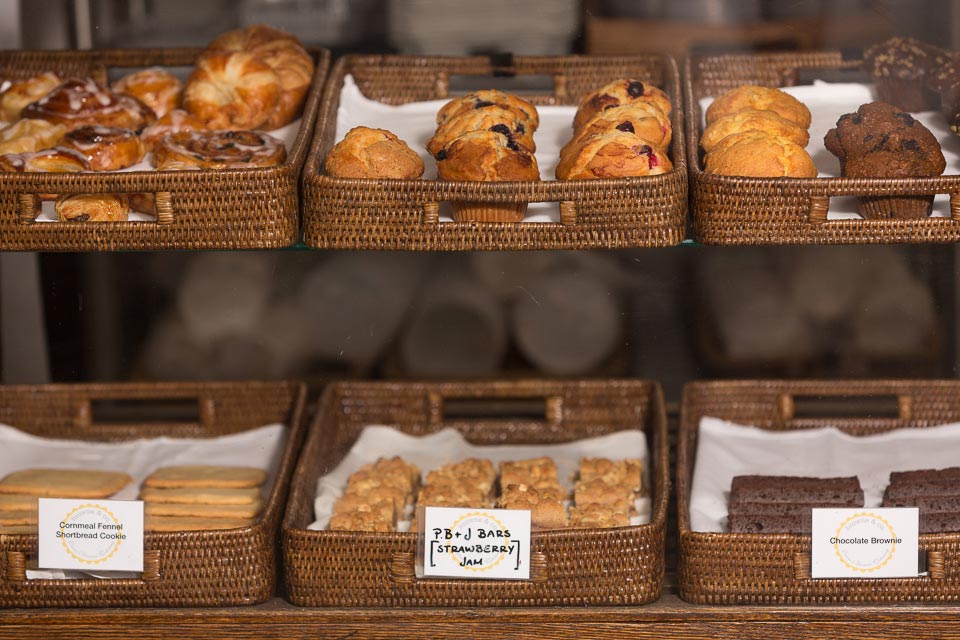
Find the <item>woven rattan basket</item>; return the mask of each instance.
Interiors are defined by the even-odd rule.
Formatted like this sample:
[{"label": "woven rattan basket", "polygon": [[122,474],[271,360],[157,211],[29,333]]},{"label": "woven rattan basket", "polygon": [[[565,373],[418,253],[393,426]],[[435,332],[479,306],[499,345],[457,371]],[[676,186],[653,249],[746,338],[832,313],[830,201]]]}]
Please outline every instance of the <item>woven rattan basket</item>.
[{"label": "woven rattan basket", "polygon": [[[856,69],[862,64],[859,60],[845,61],[840,52],[825,51],[806,53],[708,56],[688,58],[685,68],[685,94],[687,149],[693,195],[693,224],[695,238],[701,243],[735,245],[953,242],[960,240],[960,176],[896,179],[870,178],[754,178],[707,174],[702,171],[700,148],[701,98],[716,95],[745,84],[768,86],[789,86],[798,84],[801,72],[820,69],[832,71]],[[908,220],[869,220],[861,219],[827,220],[831,196],[879,196],[949,194],[951,217]]]},{"label": "woven rattan basket", "polygon": [[[809,604],[885,602],[950,602],[960,600],[960,533],[920,535],[920,548],[927,553],[928,576],[908,579],[810,579],[810,537],[794,534],[746,534],[697,532],[690,530],[690,500],[699,421],[706,415],[770,430],[788,430],[834,426],[857,436],[899,428],[923,428],[960,420],[960,381],[739,381],[691,383],[684,390],[677,464],[677,488],[681,553],[678,578],[681,598],[697,604]],[[830,410],[813,412],[806,417],[796,408],[808,399],[834,405]],[[889,416],[870,408],[883,399],[894,407]]]},{"label": "woven rattan basket", "polygon": [[[288,427],[284,452],[264,510],[253,525],[239,529],[164,533],[148,531],[144,537],[144,571],[140,579],[27,580],[25,573],[26,561],[37,552],[38,535],[0,535],[0,607],[86,607],[215,606],[248,605],[267,600],[273,593],[276,580],[276,541],[288,487],[305,429],[303,418],[305,390],[301,384],[285,383],[212,383],[104,384],[0,387],[0,421],[37,436],[98,441],[113,441],[162,436],[193,438],[212,437],[245,431],[279,421]],[[171,412],[171,406],[187,406],[193,418],[147,418],[154,411]],[[100,407],[119,409],[128,417],[113,416],[122,422],[97,420]]]},{"label": "woven rattan basket", "polygon": [[[476,250],[561,249],[609,248],[675,245],[684,238],[687,184],[677,63],[667,57],[650,55],[630,57],[516,57],[503,64],[485,57],[347,56],[336,63],[324,96],[315,139],[304,172],[304,241],[314,247],[348,249]],[[528,182],[443,182],[434,180],[354,179],[331,178],[323,173],[323,161],[335,142],[336,116],[343,82],[351,73],[365,96],[391,105],[449,97],[450,77],[463,75],[496,77],[550,76],[554,92],[523,96],[539,105],[575,105],[583,95],[621,77],[637,77],[663,87],[673,100],[673,139],[670,156],[675,168],[667,174],[651,177],[593,180]],[[560,202],[561,222],[513,223],[444,222],[439,219],[439,203],[450,201],[501,203]]]},{"label": "woven rattan basket", "polygon": [[[0,173],[0,250],[63,250],[225,249],[285,247],[298,241],[298,181],[312,135],[323,82],[329,66],[329,53],[322,50],[318,55],[315,75],[305,103],[300,130],[284,164],[274,167],[244,169],[181,171],[131,171],[88,173]],[[28,77],[49,69],[64,75],[89,76],[104,81],[110,68],[170,67],[191,66],[201,49],[147,49],[139,50],[115,50],[39,52],[22,51],[0,52],[0,77]],[[39,222],[40,194],[62,194],[66,193],[146,193],[155,195],[156,220],[111,223]]]},{"label": "woven rattan basket", "polygon": [[[669,488],[665,414],[659,384],[640,381],[566,382],[525,381],[486,383],[342,383],[326,388],[297,470],[283,527],[285,581],[290,602],[305,606],[378,607],[586,605],[641,604],[657,600],[663,585],[666,514]],[[318,479],[338,464],[365,425],[387,424],[410,434],[426,434],[445,427],[456,428],[473,443],[560,443],[627,429],[643,429],[649,441],[652,485],[652,521],[647,525],[609,529],[548,531],[532,534],[530,581],[417,579],[414,572],[416,534],[313,531],[306,528],[314,519],[314,499]],[[540,418],[511,418],[510,406],[518,400],[539,403]],[[452,410],[457,402],[473,405],[471,416]]]}]

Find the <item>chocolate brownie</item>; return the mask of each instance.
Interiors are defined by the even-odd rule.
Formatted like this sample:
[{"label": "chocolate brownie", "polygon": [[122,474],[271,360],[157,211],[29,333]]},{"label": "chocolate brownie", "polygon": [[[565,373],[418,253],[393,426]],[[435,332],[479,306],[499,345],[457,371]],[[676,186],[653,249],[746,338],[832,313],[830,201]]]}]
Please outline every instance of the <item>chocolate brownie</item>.
[{"label": "chocolate brownie", "polygon": [[950,467],[942,469],[931,469],[891,472],[889,479],[889,484],[894,485],[905,483],[911,483],[926,480],[932,478],[953,478],[960,479],[960,467]]},{"label": "chocolate brownie", "polygon": [[933,496],[922,495],[893,498],[889,498],[885,497],[881,507],[916,507],[920,509],[921,513],[933,513],[960,512],[960,495]]},{"label": "chocolate brownie", "polygon": [[728,515],[777,516],[802,516],[808,514],[815,508],[855,508],[864,506],[862,497],[858,499],[852,498],[842,503],[817,502],[789,503],[753,502],[739,500],[730,502],[728,509]]},{"label": "chocolate brownie", "polygon": [[889,484],[884,493],[884,500],[895,500],[920,496],[945,496],[960,495],[960,478],[942,477],[944,478],[931,478],[907,483]]},{"label": "chocolate brownie", "polygon": [[802,533],[804,528],[802,516],[749,515],[729,515],[728,520],[728,528],[731,533]]},{"label": "chocolate brownie", "polygon": [[[940,145],[932,133],[908,113],[882,101],[860,105],[857,111],[840,117],[835,128],[831,129],[824,138],[825,147],[840,160],[841,173],[844,177],[859,178],[896,178],[937,176],[943,174],[946,164]],[[867,196],[859,198],[861,215],[868,219],[896,218],[901,219],[916,219],[928,216],[932,210],[933,195],[883,197]]]},{"label": "chocolate brownie", "polygon": [[848,502],[852,497],[860,499],[862,505],[863,494],[857,476],[838,478],[820,478],[777,476],[737,476],[732,480],[730,501],[737,501],[792,503],[815,503],[840,504]]},{"label": "chocolate brownie", "polygon": [[960,532],[960,512],[948,512],[946,513],[931,513],[925,514],[921,513],[920,522],[920,534]]}]

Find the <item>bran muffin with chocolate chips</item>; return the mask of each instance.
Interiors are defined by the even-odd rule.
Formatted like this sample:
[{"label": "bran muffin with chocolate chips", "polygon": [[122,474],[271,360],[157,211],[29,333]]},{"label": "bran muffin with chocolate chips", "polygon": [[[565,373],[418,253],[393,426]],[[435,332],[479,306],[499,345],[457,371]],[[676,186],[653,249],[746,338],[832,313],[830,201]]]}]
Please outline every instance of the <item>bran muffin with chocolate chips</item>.
[{"label": "bran muffin with chocolate chips", "polygon": [[[842,176],[856,178],[895,178],[928,177],[942,175],[946,165],[939,143],[930,131],[908,113],[888,103],[874,102],[863,105],[854,113],[842,115],[835,126],[824,138],[825,148],[839,158]],[[932,210],[933,195],[881,197],[871,196],[860,197],[860,213],[866,219],[916,219],[928,216]]]}]

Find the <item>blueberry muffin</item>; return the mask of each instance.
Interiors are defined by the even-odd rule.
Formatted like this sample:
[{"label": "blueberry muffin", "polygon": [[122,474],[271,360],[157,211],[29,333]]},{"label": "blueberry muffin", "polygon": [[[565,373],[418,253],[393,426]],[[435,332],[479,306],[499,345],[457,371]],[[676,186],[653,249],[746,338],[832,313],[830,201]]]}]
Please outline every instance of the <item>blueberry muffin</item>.
[{"label": "blueberry muffin", "polygon": [[733,176],[812,178],[817,176],[817,170],[810,156],[803,147],[788,139],[759,130],[751,130],[726,136],[712,148],[705,158],[705,173]]},{"label": "blueberry muffin", "polygon": [[[452,141],[436,155],[439,179],[449,181],[540,181],[539,169],[533,153],[526,147],[517,143],[512,137],[496,131],[480,130],[465,133]],[[523,219],[527,206],[526,202],[489,203],[456,201],[452,203],[454,219],[458,221],[501,222],[518,222]]]},{"label": "blueberry muffin", "polygon": [[[901,178],[938,176],[943,173],[946,163],[939,144],[933,134],[908,113],[882,101],[862,105],[855,113],[842,115],[835,126],[824,138],[825,147],[840,159],[842,176],[854,178]],[[932,207],[933,195],[920,196],[860,197],[860,213],[866,219],[882,219],[887,218],[910,219],[922,218],[929,215]]]},{"label": "blueberry muffin", "polygon": [[721,140],[733,134],[749,131],[759,131],[786,139],[802,147],[806,146],[809,141],[809,134],[808,130],[770,110],[760,110],[748,108],[723,117],[711,123],[704,131],[700,141],[701,146],[706,152],[710,152]]},{"label": "blueberry muffin", "polygon": [[811,121],[811,115],[809,109],[801,102],[794,97],[776,88],[751,85],[744,85],[718,96],[708,108],[705,117],[707,125],[743,109],[770,110],[775,112],[783,118],[791,121],[805,129],[809,128]]},{"label": "blueberry muffin", "polygon": [[579,104],[574,120],[573,128],[578,131],[597,114],[608,109],[628,104],[639,103],[648,103],[659,109],[668,118],[673,107],[667,94],[650,83],[635,79],[620,79],[609,84],[596,91],[586,95]]},{"label": "blueberry muffin", "polygon": [[535,131],[539,125],[539,115],[533,104],[514,95],[495,90],[484,90],[470,93],[450,101],[439,110],[436,119],[438,125],[444,124],[447,120],[472,110],[481,110],[493,107],[510,110],[516,112],[517,116],[531,132]]},{"label": "blueberry muffin", "polygon": [[334,146],[325,161],[325,171],[329,176],[341,178],[383,178],[414,179],[422,177],[425,168],[421,157],[405,143],[390,131],[365,127],[355,127],[348,132],[344,138]]},{"label": "blueberry muffin", "polygon": [[467,111],[445,120],[437,129],[433,137],[428,141],[426,146],[431,155],[436,156],[449,142],[463,134],[471,131],[488,130],[495,131],[509,136],[518,143],[526,147],[531,151],[536,151],[533,135],[533,130],[529,127],[529,123],[519,117],[516,111],[496,106],[486,108]]},{"label": "blueberry muffin", "polygon": [[637,102],[608,109],[600,112],[576,131],[572,139],[560,152],[560,157],[564,156],[582,140],[595,134],[616,131],[633,133],[648,141],[658,148],[667,150],[672,139],[672,126],[668,117],[652,104]]},{"label": "blueberry muffin", "polygon": [[608,132],[596,134],[582,140],[561,158],[556,170],[556,177],[560,180],[597,179],[659,175],[673,170],[672,164],[666,153],[655,145],[633,133],[616,130]]},{"label": "blueberry muffin", "polygon": [[933,57],[938,52],[935,47],[911,38],[894,37],[870,48],[865,52],[864,63],[867,70],[873,75],[879,99],[906,111],[923,111],[935,106],[935,95],[925,89],[925,75]]}]

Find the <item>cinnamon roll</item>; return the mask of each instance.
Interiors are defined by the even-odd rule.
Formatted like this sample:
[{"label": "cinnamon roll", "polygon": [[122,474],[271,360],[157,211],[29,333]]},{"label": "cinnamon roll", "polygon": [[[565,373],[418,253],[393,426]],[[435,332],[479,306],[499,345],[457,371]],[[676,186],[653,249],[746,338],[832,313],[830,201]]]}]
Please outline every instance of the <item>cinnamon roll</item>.
[{"label": "cinnamon roll", "polygon": [[66,134],[62,142],[62,146],[76,150],[86,157],[92,170],[97,171],[110,171],[129,167],[141,161],[145,154],[144,145],[136,133],[128,129],[92,125],[78,128]]},{"label": "cinnamon roll", "polygon": [[44,73],[24,80],[13,81],[9,87],[0,94],[0,120],[11,122],[18,120],[21,116],[22,109],[29,104],[44,97],[62,82],[59,76],[51,72]]},{"label": "cinnamon roll", "polygon": [[0,171],[5,172],[78,172],[90,170],[87,158],[75,150],[59,147],[28,153],[8,154],[0,155]]},{"label": "cinnamon roll", "polygon": [[278,165],[286,159],[286,151],[283,142],[265,133],[256,131],[204,131],[174,133],[164,137],[154,149],[152,161],[156,169],[180,169],[184,165],[191,165],[203,168],[240,168]]},{"label": "cinnamon roll", "polygon": [[168,71],[160,68],[151,68],[138,71],[125,76],[112,85],[112,90],[118,93],[129,95],[139,100],[152,109],[157,118],[161,118],[169,112],[179,106],[183,89],[181,81]]},{"label": "cinnamon roll", "polygon": [[261,127],[273,113],[280,100],[281,86],[279,77],[268,65],[249,53],[216,51],[204,54],[197,61],[196,66],[186,85],[183,102],[185,109],[212,129],[255,129]]},{"label": "cinnamon roll", "polygon": [[206,128],[203,122],[181,109],[176,109],[169,112],[141,132],[141,138],[147,151],[151,151],[161,138],[168,134],[183,131],[198,131]]},{"label": "cinnamon roll", "polygon": [[53,124],[43,120],[29,119],[22,119],[0,131],[0,154],[32,152],[53,147],[58,144],[66,132],[66,128],[61,125]]},{"label": "cinnamon roll", "polygon": [[76,194],[74,195],[61,195],[56,199],[55,208],[58,220],[62,222],[127,222],[130,209],[127,196],[123,194]]},{"label": "cinnamon roll", "polygon": [[100,125],[124,128],[139,131],[156,119],[151,109],[135,98],[127,95],[118,94],[89,78],[83,79],[73,78],[62,83],[43,98],[24,107],[21,117],[41,119],[66,126],[70,130],[87,125]]}]

